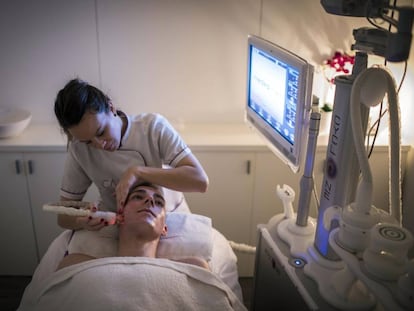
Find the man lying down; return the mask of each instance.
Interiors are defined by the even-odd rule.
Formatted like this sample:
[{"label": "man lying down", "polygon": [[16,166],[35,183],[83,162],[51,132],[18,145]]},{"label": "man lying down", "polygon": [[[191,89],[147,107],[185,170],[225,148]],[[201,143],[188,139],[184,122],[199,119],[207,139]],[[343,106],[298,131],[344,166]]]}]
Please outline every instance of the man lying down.
[{"label": "man lying down", "polygon": [[31,288],[24,296],[18,310],[124,310],[247,310],[229,288],[214,274],[210,272],[208,264],[202,257],[187,257],[174,260],[155,258],[160,237],[167,234],[165,203],[162,188],[148,183],[141,183],[132,188],[123,210],[119,211],[118,221],[119,225],[119,237],[117,257],[96,258],[86,254],[72,253],[63,258],[58,266],[57,271]]}]

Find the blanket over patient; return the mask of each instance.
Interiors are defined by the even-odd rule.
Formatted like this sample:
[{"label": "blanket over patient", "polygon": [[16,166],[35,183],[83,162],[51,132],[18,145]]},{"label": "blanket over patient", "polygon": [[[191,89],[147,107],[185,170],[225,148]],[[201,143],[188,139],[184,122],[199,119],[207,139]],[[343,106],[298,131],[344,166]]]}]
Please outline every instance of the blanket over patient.
[{"label": "blanket over patient", "polygon": [[88,261],[59,270],[46,278],[30,284],[26,289],[18,311],[35,310],[101,310],[121,310],[125,311],[134,310],[236,310],[247,310],[228,286],[224,283],[213,273],[200,267],[160,258],[130,257],[109,257]]}]

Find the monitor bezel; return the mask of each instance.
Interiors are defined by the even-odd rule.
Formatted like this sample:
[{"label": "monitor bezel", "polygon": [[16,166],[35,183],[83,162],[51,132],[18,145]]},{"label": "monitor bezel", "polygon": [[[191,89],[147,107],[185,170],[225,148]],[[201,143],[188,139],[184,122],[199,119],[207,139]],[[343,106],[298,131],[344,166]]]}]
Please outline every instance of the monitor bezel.
[{"label": "monitor bezel", "polygon": [[[247,94],[245,109],[245,121],[262,136],[270,149],[286,164],[291,168],[294,173],[298,172],[304,157],[306,143],[311,109],[313,74],[313,66],[304,59],[294,53],[263,38],[252,35],[248,35]],[[280,134],[267,123],[249,106],[250,96],[250,80],[251,50],[252,46],[257,48],[265,52],[271,56],[285,63],[298,69],[300,77],[299,79],[298,100],[296,109],[295,126],[295,140],[293,144]]]}]

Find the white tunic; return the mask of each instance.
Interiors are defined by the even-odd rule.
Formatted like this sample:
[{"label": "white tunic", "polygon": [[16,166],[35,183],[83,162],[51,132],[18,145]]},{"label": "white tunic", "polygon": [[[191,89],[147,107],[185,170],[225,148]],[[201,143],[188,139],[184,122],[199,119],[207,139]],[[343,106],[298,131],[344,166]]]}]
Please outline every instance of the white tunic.
[{"label": "white tunic", "polygon": [[159,167],[165,166],[175,167],[179,161],[192,152],[176,131],[166,119],[158,114],[145,113],[135,116],[127,116],[128,124],[119,149],[113,152],[103,150],[95,148],[90,145],[77,141],[70,142],[68,153],[65,165],[60,195],[71,200],[82,200],[92,182],[96,185],[99,191],[103,204],[100,209],[116,211],[115,188],[122,174],[131,166],[140,166]]}]

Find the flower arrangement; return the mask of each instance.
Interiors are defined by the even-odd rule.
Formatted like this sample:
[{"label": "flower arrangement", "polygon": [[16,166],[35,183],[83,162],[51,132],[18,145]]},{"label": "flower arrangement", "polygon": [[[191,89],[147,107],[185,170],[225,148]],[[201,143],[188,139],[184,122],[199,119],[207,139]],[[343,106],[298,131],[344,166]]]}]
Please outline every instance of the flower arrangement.
[{"label": "flower arrangement", "polygon": [[355,60],[355,56],[340,52],[341,51],[336,51],[332,57],[324,61],[323,67],[323,71],[326,79],[329,83],[333,84],[336,76],[340,74],[350,74]]},{"label": "flower arrangement", "polygon": [[321,68],[324,80],[327,82],[323,87],[322,96],[320,103],[320,107],[321,111],[327,112],[331,112],[333,109],[333,102],[335,90],[335,86],[334,82],[336,76],[346,74],[351,74],[355,59],[355,56],[345,53],[339,51],[335,51],[333,56],[323,61]]}]

